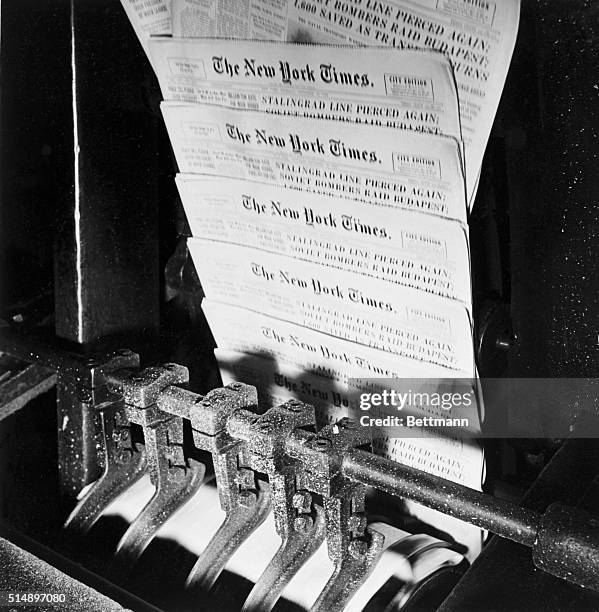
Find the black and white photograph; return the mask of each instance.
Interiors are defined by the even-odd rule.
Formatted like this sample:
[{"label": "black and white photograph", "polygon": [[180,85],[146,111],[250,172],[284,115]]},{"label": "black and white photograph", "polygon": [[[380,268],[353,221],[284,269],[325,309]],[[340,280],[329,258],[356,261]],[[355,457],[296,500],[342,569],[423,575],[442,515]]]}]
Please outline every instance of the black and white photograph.
[{"label": "black and white photograph", "polygon": [[599,608],[599,119],[599,6],[590,0],[0,0],[0,612],[596,612]]}]

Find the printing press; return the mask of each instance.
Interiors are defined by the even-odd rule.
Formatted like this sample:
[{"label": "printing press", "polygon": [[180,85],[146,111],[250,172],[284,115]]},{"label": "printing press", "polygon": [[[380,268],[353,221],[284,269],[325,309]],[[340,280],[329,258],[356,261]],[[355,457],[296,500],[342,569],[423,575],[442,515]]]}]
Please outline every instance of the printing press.
[{"label": "printing press", "polygon": [[[253,385],[237,382],[223,386],[213,352],[215,344],[201,309],[203,291],[186,244],[190,231],[173,179],[177,168],[161,117],[159,86],[118,0],[4,0],[0,35],[2,156],[0,319],[0,593],[64,593],[64,600],[0,602],[11,609],[120,610],[364,610],[373,611],[599,610],[599,439],[590,434],[599,422],[598,396],[566,392],[533,403],[530,396],[486,404],[486,418],[492,424],[544,419],[549,412],[570,423],[571,436],[484,438],[486,469],[482,492],[372,453],[372,440],[349,418],[323,425],[310,404],[295,400],[264,410]],[[476,360],[484,392],[486,379],[595,379],[599,365],[599,277],[594,250],[599,234],[596,173],[599,81],[595,80],[599,8],[584,0],[522,0],[516,46],[484,159],[476,200],[469,219]],[[482,529],[483,549],[472,554],[447,531],[405,511],[409,501]],[[577,421],[583,402],[589,429]]]}]

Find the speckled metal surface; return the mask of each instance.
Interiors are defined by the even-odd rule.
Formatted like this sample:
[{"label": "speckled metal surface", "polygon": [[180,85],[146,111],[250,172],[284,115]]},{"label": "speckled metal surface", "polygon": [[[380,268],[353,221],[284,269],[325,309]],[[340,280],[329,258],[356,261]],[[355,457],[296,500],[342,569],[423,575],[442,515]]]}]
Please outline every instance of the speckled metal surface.
[{"label": "speckled metal surface", "polygon": [[252,421],[258,416],[246,410],[257,407],[257,393],[255,388],[241,383],[235,383],[226,387],[211,391],[203,397],[187,397],[192,402],[189,411],[195,445],[199,448],[212,453],[220,504],[227,516],[196,562],[187,578],[186,587],[192,591],[207,591],[213,586],[231,557],[255,529],[264,522],[270,510],[271,496],[268,485],[259,482],[256,474],[244,457],[244,443],[232,437],[226,429],[228,420],[234,412],[246,413]]},{"label": "speckled metal surface", "polygon": [[52,388],[56,382],[56,375],[53,371],[34,364],[25,367],[0,384],[0,421],[1,421],[20,409],[34,398]]},{"label": "speckled metal surface", "polygon": [[[112,371],[127,367],[139,367],[139,355],[128,350],[120,350],[106,356],[104,359],[84,358],[57,351],[58,358],[57,397],[59,471],[61,482],[61,491],[66,502],[74,502],[80,490],[86,485],[96,480],[102,474],[102,444],[101,429],[98,419],[96,408],[106,402],[111,403],[115,399],[107,388],[107,377]],[[45,353],[49,358],[54,354],[50,349]]]},{"label": "speckled metal surface", "polygon": [[[96,591],[90,587],[73,579],[56,568],[0,537],[0,591],[21,592],[65,594],[65,604],[41,604],[34,607],[37,612],[54,612],[61,610],[72,612],[88,612],[94,610],[101,610],[105,612],[119,612],[126,610],[121,605]],[[15,607],[14,610],[23,610],[32,608]]]},{"label": "speckled metal surface", "polygon": [[4,326],[0,331],[0,350],[57,372],[57,400],[59,455],[59,470],[61,481],[61,490],[66,504],[75,503],[76,496],[83,487],[97,479],[101,475],[102,445],[100,427],[95,414],[96,408],[107,402],[112,403],[115,398],[106,385],[108,374],[125,367],[139,367],[139,355],[129,350],[119,350],[109,353],[102,358],[89,358],[66,350],[57,343],[53,345],[31,334],[26,334]]},{"label": "speckled metal surface", "polygon": [[125,370],[121,370],[108,375],[108,383],[111,390],[120,394],[127,405],[137,409],[143,410],[155,404],[163,390],[172,384],[183,383],[189,381],[189,373],[186,367],[176,364],[167,363],[160,366],[149,367],[139,371],[133,371],[129,373]]},{"label": "speckled metal surface", "polygon": [[[318,599],[315,610],[340,610],[368,576],[382,553],[384,539],[382,535],[367,528],[364,507],[365,490],[363,485],[354,483],[341,474],[342,455],[350,447],[367,445],[371,442],[350,420],[345,420],[314,433],[315,416],[313,407],[294,400],[270,410],[261,416],[241,407],[239,401],[252,404],[253,398],[244,387],[239,385],[234,389],[218,389],[195,403],[190,413],[197,445],[212,451],[222,507],[227,513],[227,518],[196,564],[188,579],[188,588],[211,588],[228,558],[244,538],[248,536],[262,518],[264,484],[255,485],[256,471],[265,472],[269,478],[269,486],[277,530],[283,541],[280,548],[246,600],[244,610],[271,610],[289,581],[317,548],[326,532],[328,551],[336,569]],[[242,442],[219,447],[210,438],[223,435]],[[314,507],[310,492],[323,494],[324,510]],[[198,430],[199,426],[218,434],[214,437]]]},{"label": "speckled metal surface", "polygon": [[552,504],[546,510],[541,521],[533,551],[533,561],[538,568],[572,583],[582,585],[599,593],[599,518],[584,511],[560,504]]},{"label": "speckled metal surface", "polygon": [[454,517],[462,519],[507,538],[530,546],[534,543],[540,518],[538,513],[503,500],[497,499],[464,486],[417,469],[359,450],[352,450],[346,454],[343,460],[343,473],[349,478],[394,495],[407,498]]},{"label": "speckled metal surface", "polygon": [[282,539],[281,545],[267,567],[254,586],[243,605],[242,612],[269,612],[275,605],[290,581],[309,558],[314,554],[321,544],[325,536],[325,523],[323,509],[317,506],[310,512],[303,514],[295,520],[293,529],[289,529]]},{"label": "speckled metal surface", "polygon": [[281,539],[281,545],[250,593],[243,607],[245,612],[255,611],[268,612],[273,608],[288,583],[319,547],[325,537],[325,524],[323,510],[314,506],[310,492],[297,488],[303,471],[303,465],[287,456],[285,445],[290,432],[305,427],[314,428],[315,412],[313,407],[295,400],[291,400],[280,406],[272,408],[256,419],[243,410],[233,414],[228,423],[229,432],[245,441],[244,458],[253,470],[267,473],[269,482],[276,529]]},{"label": "speckled metal surface", "polygon": [[353,447],[369,447],[372,441],[364,430],[356,427],[354,422],[347,418],[325,427],[313,435],[296,429],[286,440],[286,450],[290,456],[301,462],[303,466],[298,478],[298,486],[309,491],[322,495],[324,505],[328,554],[335,567],[334,572],[315,603],[313,610],[342,610],[347,602],[368,576],[378,561],[383,549],[384,537],[373,529],[369,529],[364,511],[365,488],[362,484],[354,482],[343,475],[341,469],[344,454]]},{"label": "speckled metal surface", "polygon": [[[597,55],[599,47],[599,6],[592,0],[522,0],[520,28],[512,63],[496,118],[492,138],[503,143],[507,185],[503,186],[509,220],[509,248],[511,252],[511,311],[517,342],[510,354],[509,375],[515,377],[558,377],[596,376],[599,366],[599,304],[597,292],[599,273],[596,254],[599,238],[599,183],[596,179],[599,148],[599,83],[597,77]],[[510,408],[516,418],[523,407],[515,405]],[[483,167],[483,175],[493,175],[494,167]]]},{"label": "speckled metal surface", "polygon": [[122,493],[143,476],[147,467],[145,451],[143,445],[136,445],[132,442],[130,422],[125,413],[121,401],[98,411],[98,418],[101,424],[102,432],[102,449],[100,455],[102,459],[103,470],[102,474],[79,501],[65,522],[65,529],[75,533],[86,533],[96,522],[104,510]]},{"label": "speckled metal surface", "polygon": [[[213,436],[225,431],[228,420],[232,413],[239,409],[247,409],[256,412],[258,404],[257,392],[255,387],[239,383],[234,383],[225,387],[212,390],[202,398],[198,396],[192,403],[189,414],[193,429],[206,435]],[[190,401],[194,399],[190,397]]]},{"label": "speckled metal surface", "polygon": [[68,350],[57,340],[52,344],[32,333],[25,333],[10,327],[0,327],[0,351],[17,357],[25,361],[39,365],[61,373],[77,382],[82,389],[93,389],[106,383],[105,374],[118,369],[129,367],[139,367],[139,355],[129,350],[124,349],[107,353],[101,358],[91,358]]},{"label": "speckled metal surface", "polygon": [[150,478],[155,488],[153,496],[129,527],[118,543],[115,561],[115,571],[127,570],[136,562],[162,525],[171,516],[191,498],[202,484],[205,472],[205,465],[185,456],[183,445],[183,423],[180,417],[172,417],[167,420],[144,428],[144,434],[146,453]]},{"label": "speckled metal surface", "polygon": [[[485,547],[480,555],[441,607],[442,612],[477,612],[481,611],[508,612],[515,610],[539,611],[554,610],[578,612],[594,612],[599,609],[599,593],[575,585],[536,568],[532,562],[530,549],[502,538],[493,538]],[[540,513],[553,501],[580,507],[595,512],[599,511],[599,497],[592,485],[599,472],[599,442],[595,440],[568,440],[558,451],[522,500],[523,505]]]},{"label": "speckled metal surface", "polygon": [[210,590],[224,569],[226,564],[239,547],[265,520],[270,510],[270,491],[266,483],[257,483],[255,491],[248,491],[249,495],[241,494],[237,505],[227,512],[225,519],[200,556],[191,571],[186,582],[186,588],[192,591],[204,592]]},{"label": "speckled metal surface", "polygon": [[532,549],[532,560],[536,567],[565,580],[589,589],[599,590],[598,576],[599,542],[599,517],[580,512],[571,507],[559,506],[550,506],[545,514],[501,500],[407,466],[403,466],[363,451],[355,450],[347,453],[343,462],[343,472],[350,478],[392,494],[408,498],[449,515],[466,521]]}]

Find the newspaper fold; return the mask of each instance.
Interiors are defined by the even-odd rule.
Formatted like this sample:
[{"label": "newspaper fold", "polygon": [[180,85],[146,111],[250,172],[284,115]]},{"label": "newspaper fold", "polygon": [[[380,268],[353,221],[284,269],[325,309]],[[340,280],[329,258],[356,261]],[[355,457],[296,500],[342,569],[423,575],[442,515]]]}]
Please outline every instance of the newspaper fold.
[{"label": "newspaper fold", "polygon": [[469,205],[473,203],[484,153],[487,144],[512,55],[519,24],[520,0],[382,0],[358,2],[334,0],[250,0],[233,10],[230,3],[217,0],[173,0],[173,35],[178,36],[213,36],[231,38],[249,38],[297,42],[427,49],[443,53],[452,63],[457,83],[463,134],[466,151],[466,182]]},{"label": "newspaper fold", "polygon": [[461,141],[461,132],[457,93],[452,69],[447,59],[439,53],[382,48],[366,48],[303,45],[230,40],[157,38],[149,41],[153,63],[165,100],[204,103],[240,109],[261,111],[276,114],[304,116],[378,125],[451,136]]},{"label": "newspaper fold", "polygon": [[454,301],[376,279],[264,252],[257,249],[195,239],[190,241],[191,253],[206,296],[209,300],[246,308],[347,340],[417,360],[436,364],[465,373],[471,379],[474,375],[474,359],[471,322],[465,307]]},{"label": "newspaper fold", "polygon": [[349,200],[281,188],[277,186],[234,179],[179,175],[176,180],[191,231],[195,237],[258,248],[273,253],[366,275],[461,301],[471,309],[470,268],[467,231],[461,224],[432,216],[396,209],[370,206]]},{"label": "newspaper fold", "polygon": [[161,107],[179,168],[182,172],[246,179],[366,202],[372,204],[429,213],[466,223],[466,206],[463,175],[459,145],[455,139],[439,135],[424,134],[369,125],[356,126],[345,123],[291,116],[285,117],[227,109],[207,105],[163,102]]},{"label": "newspaper fold", "polygon": [[[222,374],[224,385],[234,381],[251,382],[257,387],[260,400],[264,406],[276,406],[293,398],[315,405],[320,426],[350,415],[355,418],[357,407],[350,396],[347,386],[285,363],[267,358],[217,348],[215,352]],[[390,438],[375,439],[375,449],[377,454],[480,490],[483,457],[475,440],[460,440],[448,437],[444,438],[423,431],[421,437],[388,439]],[[462,412],[472,419],[473,428],[479,427],[475,410]]]}]

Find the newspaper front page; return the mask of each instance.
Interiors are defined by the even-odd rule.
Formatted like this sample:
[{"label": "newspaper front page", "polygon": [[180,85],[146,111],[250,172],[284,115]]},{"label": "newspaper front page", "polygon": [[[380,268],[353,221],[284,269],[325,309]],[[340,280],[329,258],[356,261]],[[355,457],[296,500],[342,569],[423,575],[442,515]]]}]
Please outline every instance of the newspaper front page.
[{"label": "newspaper front page", "polygon": [[471,379],[474,375],[474,358],[471,323],[466,308],[457,302],[376,279],[272,254],[251,248],[200,240],[195,240],[190,250],[206,296],[210,300],[246,308],[341,338],[421,361],[433,363],[464,373]]},{"label": "newspaper front page", "polygon": [[152,39],[149,44],[155,69],[165,100],[205,103],[233,108],[371,124],[452,136],[462,141],[457,94],[452,69],[447,59],[439,53],[383,48],[328,47],[244,41],[203,39],[165,39]]},{"label": "newspaper front page", "polygon": [[[245,28],[230,37],[267,39],[306,43],[347,44],[362,46],[386,46],[427,49],[443,53],[452,63],[457,83],[463,134],[466,151],[466,181],[469,204],[473,201],[482,161],[514,48],[519,22],[520,0],[290,0],[273,4],[268,0],[254,0],[243,4],[245,12],[237,18],[245,22]],[[209,30],[195,27],[196,20],[190,16],[205,13],[199,7],[206,4],[197,0],[173,0],[173,31],[176,36],[225,36],[216,28]],[[221,21],[229,21],[229,15],[224,2],[212,0],[208,5],[219,14]],[[183,28],[182,19],[185,14],[188,18]]]},{"label": "newspaper front page", "polygon": [[375,205],[382,205],[434,214],[465,223],[467,210],[459,142],[450,137],[399,130],[390,133],[388,128],[369,125],[356,126],[345,123],[291,116],[287,117],[227,109],[207,105],[164,102],[161,107],[179,168],[184,173],[194,173],[261,181],[286,187],[362,201]]},{"label": "newspaper front page", "polygon": [[351,378],[449,378],[453,377],[468,378],[472,372],[455,370],[437,364],[407,358],[377,349],[358,344],[246,309],[204,300],[202,306],[211,330],[219,348],[274,358],[288,364],[345,384]]},{"label": "newspaper front page", "polygon": [[[432,216],[398,209],[369,206],[363,203],[259,183],[199,176],[189,179],[178,175],[177,184],[193,237],[253,247],[272,253],[358,273],[461,301],[469,310],[471,306],[470,267],[467,232],[463,225]],[[193,253],[194,243],[192,239],[188,244]]]}]

